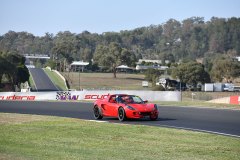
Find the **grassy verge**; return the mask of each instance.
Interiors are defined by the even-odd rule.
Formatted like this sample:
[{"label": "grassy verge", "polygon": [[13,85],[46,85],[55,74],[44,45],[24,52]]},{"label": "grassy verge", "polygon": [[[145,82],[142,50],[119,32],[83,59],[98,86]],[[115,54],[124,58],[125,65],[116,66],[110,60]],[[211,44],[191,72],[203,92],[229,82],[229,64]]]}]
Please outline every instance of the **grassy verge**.
[{"label": "grassy verge", "polygon": [[62,77],[58,77],[60,76],[58,75],[54,72],[49,70],[50,69],[43,69],[45,72],[47,74],[54,84],[56,86],[60,89],[63,90],[67,90],[67,88],[64,81],[60,78]]},{"label": "grassy verge", "polygon": [[80,88],[89,89],[112,89],[131,90],[142,90],[146,89],[151,90],[151,88],[143,88],[142,85],[142,81],[144,81],[144,75],[142,74],[131,74],[119,73],[117,74],[117,78],[113,78],[113,74],[111,73],[80,73],[80,77],[78,72],[72,72],[68,73],[64,72],[66,73],[62,73],[68,80],[70,84],[71,88],[79,89],[79,78],[80,80]]},{"label": "grassy verge", "polygon": [[206,159],[210,160],[219,159],[239,159],[240,155],[240,140],[235,138],[189,131],[146,126],[137,126],[90,122],[76,119],[29,115],[15,114],[6,114],[0,113],[0,159],[90,159],[108,160],[121,159],[195,159]]},{"label": "grassy verge", "polygon": [[32,90],[36,90],[36,88],[32,75],[30,74],[29,80],[29,84]]}]

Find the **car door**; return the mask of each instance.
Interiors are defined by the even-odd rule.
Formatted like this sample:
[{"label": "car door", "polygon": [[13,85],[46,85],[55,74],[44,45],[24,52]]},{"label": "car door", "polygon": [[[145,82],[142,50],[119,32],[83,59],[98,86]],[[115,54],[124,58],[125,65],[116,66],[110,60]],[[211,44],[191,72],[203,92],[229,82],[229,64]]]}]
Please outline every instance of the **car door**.
[{"label": "car door", "polygon": [[118,104],[115,99],[115,97],[110,97],[109,100],[104,107],[105,109],[105,115],[114,117],[117,116]]},{"label": "car door", "polygon": [[118,113],[118,104],[116,102],[112,103],[114,102],[110,102],[106,105],[106,109],[108,116],[115,117],[117,117]]}]

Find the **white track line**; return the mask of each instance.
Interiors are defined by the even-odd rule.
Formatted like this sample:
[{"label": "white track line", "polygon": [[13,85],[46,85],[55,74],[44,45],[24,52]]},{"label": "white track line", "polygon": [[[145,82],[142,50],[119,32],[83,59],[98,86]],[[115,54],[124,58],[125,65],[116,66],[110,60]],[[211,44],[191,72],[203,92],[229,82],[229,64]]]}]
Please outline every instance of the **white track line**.
[{"label": "white track line", "polygon": [[[225,107],[218,107],[220,108],[216,107],[212,107],[206,106],[207,107],[201,106],[178,106],[164,105],[160,106],[162,105],[158,105],[158,106],[163,107],[180,107],[184,108],[199,109],[208,109],[223,110],[229,110],[240,111],[240,109],[232,107],[228,107],[224,108]],[[226,105],[228,105],[227,103]]]},{"label": "white track line", "polygon": [[167,125],[158,125],[162,127],[173,128],[178,129],[189,130],[193,131],[202,132],[208,133],[221,135],[234,137],[239,138],[240,138],[240,136],[236,135],[230,134],[219,132],[205,130],[199,129],[190,128],[182,127],[173,126]]},{"label": "white track line", "polygon": [[110,123],[108,121],[104,121],[94,120],[85,120],[87,121],[100,123]]},{"label": "white track line", "polygon": [[[170,128],[179,129],[193,131],[207,133],[220,135],[233,137],[238,138],[240,138],[240,136],[231,134],[224,133],[211,131],[206,130],[198,129],[191,128],[181,127],[166,125],[160,125],[157,127],[163,127]],[[108,123],[121,125],[123,124],[127,125],[131,125],[132,124],[120,123],[114,123],[107,121],[91,120],[85,120],[87,121],[101,123]],[[137,125],[150,126],[150,125],[137,124],[133,124],[133,125]]]}]

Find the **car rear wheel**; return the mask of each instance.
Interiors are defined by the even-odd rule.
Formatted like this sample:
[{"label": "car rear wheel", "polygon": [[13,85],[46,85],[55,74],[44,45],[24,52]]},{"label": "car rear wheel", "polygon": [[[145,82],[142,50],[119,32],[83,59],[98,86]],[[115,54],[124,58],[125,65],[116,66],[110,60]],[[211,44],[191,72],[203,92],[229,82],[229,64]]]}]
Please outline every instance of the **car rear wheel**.
[{"label": "car rear wheel", "polygon": [[121,122],[126,120],[126,116],[125,111],[122,107],[120,109],[119,107],[118,114],[118,118],[120,122],[121,120]]},{"label": "car rear wheel", "polygon": [[102,119],[103,117],[100,110],[98,106],[94,106],[93,110],[94,114],[94,118],[97,119]]}]

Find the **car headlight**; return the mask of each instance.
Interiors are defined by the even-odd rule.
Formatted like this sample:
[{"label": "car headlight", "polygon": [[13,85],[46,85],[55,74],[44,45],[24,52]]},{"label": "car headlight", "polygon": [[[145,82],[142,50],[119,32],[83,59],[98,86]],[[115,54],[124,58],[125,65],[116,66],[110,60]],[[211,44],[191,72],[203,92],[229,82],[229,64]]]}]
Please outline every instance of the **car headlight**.
[{"label": "car headlight", "polygon": [[154,106],[155,110],[158,110],[158,108],[156,104]]},{"label": "car headlight", "polygon": [[127,108],[131,110],[135,110],[136,109],[130,106],[127,106]]}]

